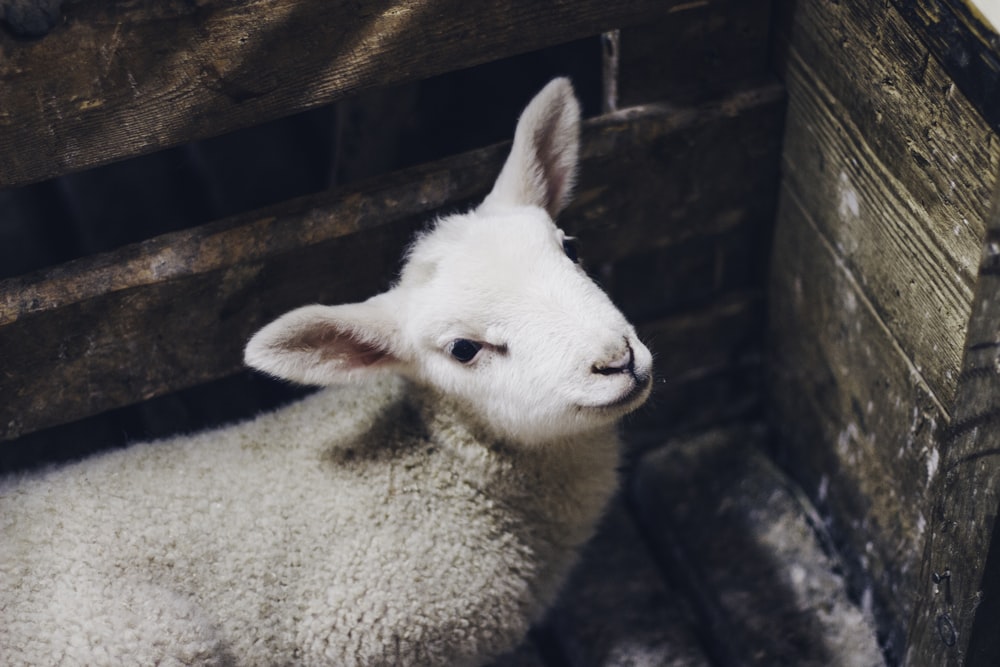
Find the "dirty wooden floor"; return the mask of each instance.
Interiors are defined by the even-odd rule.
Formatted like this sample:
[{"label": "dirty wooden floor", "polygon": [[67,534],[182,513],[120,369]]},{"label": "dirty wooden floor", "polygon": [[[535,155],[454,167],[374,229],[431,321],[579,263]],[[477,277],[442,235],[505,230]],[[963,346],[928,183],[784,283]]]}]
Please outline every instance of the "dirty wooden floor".
[{"label": "dirty wooden floor", "polygon": [[767,433],[753,424],[711,430],[667,442],[635,458],[623,472],[623,487],[554,610],[517,652],[498,661],[495,666],[654,666],[674,667],[755,665],[838,666],[865,667],[884,664],[870,618],[856,601],[850,600],[820,517],[797,487],[763,453]]}]

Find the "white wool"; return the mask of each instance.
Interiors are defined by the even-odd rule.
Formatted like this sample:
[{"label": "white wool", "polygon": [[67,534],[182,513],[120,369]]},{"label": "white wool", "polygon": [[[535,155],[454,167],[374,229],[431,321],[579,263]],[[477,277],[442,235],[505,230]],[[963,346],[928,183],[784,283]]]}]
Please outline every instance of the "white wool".
[{"label": "white wool", "polygon": [[[643,402],[650,388],[651,355],[609,300],[563,252],[563,234],[550,219],[566,205],[576,169],[579,110],[568,81],[557,78],[535,97],[520,120],[512,153],[486,203],[472,212],[443,219],[416,241],[396,287],[361,304],[301,307],[263,328],[247,345],[247,363],[281,378],[334,386],[276,412],[224,429],[129,447],[62,468],[0,481],[0,649],[4,664],[475,665],[514,647],[550,603],[615,488],[618,447],[614,421]],[[482,346],[470,361],[451,354],[460,338]]]}]

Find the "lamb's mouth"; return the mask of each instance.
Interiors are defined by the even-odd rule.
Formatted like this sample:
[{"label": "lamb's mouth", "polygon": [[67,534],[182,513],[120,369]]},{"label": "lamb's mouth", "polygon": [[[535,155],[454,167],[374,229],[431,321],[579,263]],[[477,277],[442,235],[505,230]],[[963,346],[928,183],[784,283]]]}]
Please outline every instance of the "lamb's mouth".
[{"label": "lamb's mouth", "polygon": [[652,385],[652,375],[648,373],[633,375],[635,381],[630,389],[619,397],[608,403],[597,405],[581,405],[579,409],[594,410],[602,412],[620,413],[624,414],[643,403],[649,395]]}]

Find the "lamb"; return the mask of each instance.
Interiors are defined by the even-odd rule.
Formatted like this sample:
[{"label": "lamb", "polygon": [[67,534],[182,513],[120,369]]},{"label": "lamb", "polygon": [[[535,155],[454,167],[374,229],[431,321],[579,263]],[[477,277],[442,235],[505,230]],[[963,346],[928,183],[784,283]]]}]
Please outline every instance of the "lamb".
[{"label": "lamb", "polygon": [[220,665],[478,665],[516,646],[550,604],[615,489],[619,447],[615,422],[645,401],[651,386],[652,357],[631,326],[575,261],[570,241],[552,220],[568,203],[578,161],[579,108],[568,79],[555,79],[529,103],[517,125],[512,150],[490,194],[472,211],[442,218],[414,241],[395,287],[363,302],[333,306],[309,305],[287,313],[255,334],[244,349],[247,365],[282,379],[327,387],[280,410],[219,430],[131,446],[66,466],[0,482],[0,655],[5,665],[77,664]]}]

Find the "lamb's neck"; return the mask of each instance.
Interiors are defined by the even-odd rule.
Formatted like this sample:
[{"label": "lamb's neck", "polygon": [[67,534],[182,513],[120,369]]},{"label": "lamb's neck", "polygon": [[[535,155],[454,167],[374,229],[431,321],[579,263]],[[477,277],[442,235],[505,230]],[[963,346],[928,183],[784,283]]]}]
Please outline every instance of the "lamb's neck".
[{"label": "lamb's neck", "polygon": [[617,469],[619,462],[620,443],[614,425],[543,443],[517,443],[491,433],[474,419],[458,403],[422,390],[411,392],[411,399],[419,411],[430,438],[442,448],[461,458],[467,465],[463,466],[468,481],[501,501],[515,503],[543,523],[564,526],[568,531],[566,540],[579,543],[587,538],[617,487]]}]

